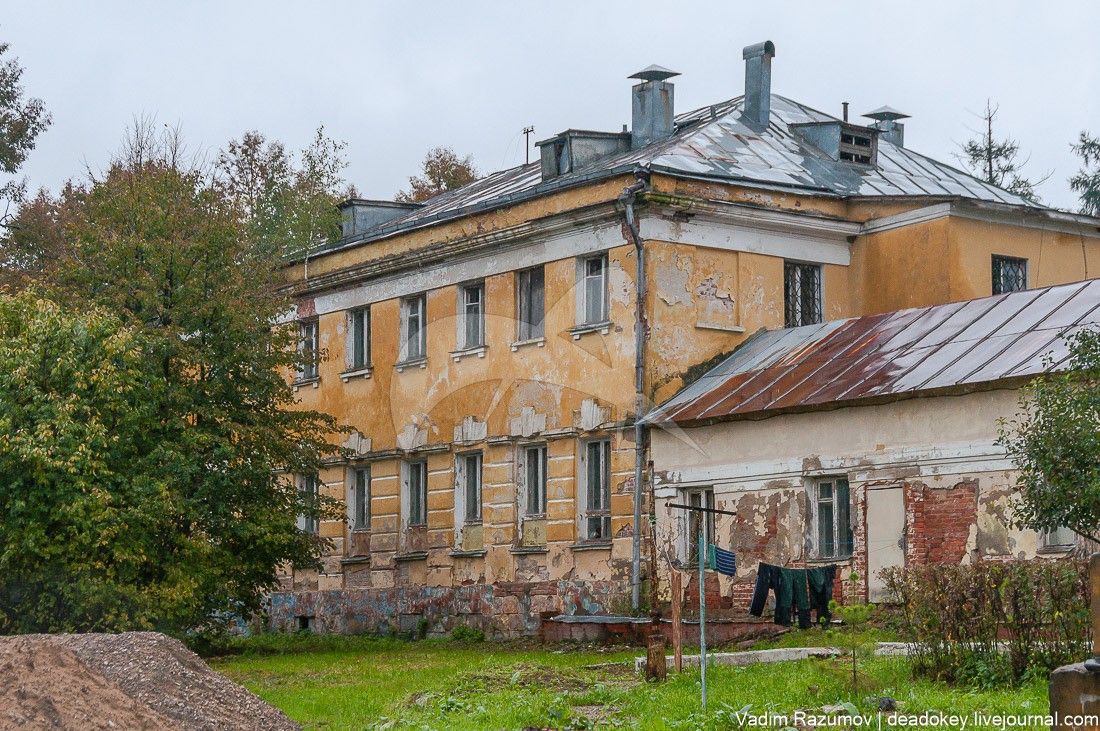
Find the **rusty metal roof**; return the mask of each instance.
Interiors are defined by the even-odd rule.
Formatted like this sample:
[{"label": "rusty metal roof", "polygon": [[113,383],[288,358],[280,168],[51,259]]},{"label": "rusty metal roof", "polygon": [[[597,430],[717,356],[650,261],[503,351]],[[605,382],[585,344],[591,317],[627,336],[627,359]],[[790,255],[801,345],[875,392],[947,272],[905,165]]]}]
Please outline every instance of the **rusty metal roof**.
[{"label": "rusty metal roof", "polygon": [[408,215],[393,219],[351,241],[338,241],[320,248],[324,250],[360,243],[402,231],[507,205],[594,180],[630,172],[641,165],[660,173],[840,197],[912,196],[919,197],[955,197],[1050,210],[954,168],[879,137],[877,166],[855,165],[834,159],[794,133],[790,125],[841,120],[781,96],[772,94],[770,123],[765,130],[755,130],[740,121],[743,96],[676,116],[674,135],[636,150],[610,155],[580,169],[543,181],[539,162],[498,171],[453,191],[436,196]]},{"label": "rusty metal roof", "polygon": [[1000,295],[980,299],[839,320],[817,325],[758,332],[716,367],[645,417],[648,424],[698,424],[783,410],[805,410],[872,399],[899,398],[942,389],[971,388],[1067,367],[1069,358],[1066,335],[1100,324],[1100,279]]}]

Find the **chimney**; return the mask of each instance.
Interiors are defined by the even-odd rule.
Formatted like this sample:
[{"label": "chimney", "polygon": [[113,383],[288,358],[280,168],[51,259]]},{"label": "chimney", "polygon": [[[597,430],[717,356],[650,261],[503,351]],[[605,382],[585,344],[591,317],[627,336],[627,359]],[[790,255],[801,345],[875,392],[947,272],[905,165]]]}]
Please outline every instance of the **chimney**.
[{"label": "chimney", "polygon": [[632,87],[632,106],[631,149],[636,149],[671,136],[674,129],[674,85],[666,80],[680,74],[656,65],[652,65],[628,77],[642,81]]},{"label": "chimney", "polygon": [[875,120],[871,127],[879,131],[879,138],[900,147],[904,147],[904,125],[897,120],[911,117],[910,116],[888,106],[883,106],[861,116]]},{"label": "chimney", "polygon": [[771,60],[775,54],[775,45],[770,41],[765,41],[743,48],[743,56],[745,63],[745,87],[742,116],[743,121],[751,127],[760,130],[767,127],[770,115],[771,77]]}]

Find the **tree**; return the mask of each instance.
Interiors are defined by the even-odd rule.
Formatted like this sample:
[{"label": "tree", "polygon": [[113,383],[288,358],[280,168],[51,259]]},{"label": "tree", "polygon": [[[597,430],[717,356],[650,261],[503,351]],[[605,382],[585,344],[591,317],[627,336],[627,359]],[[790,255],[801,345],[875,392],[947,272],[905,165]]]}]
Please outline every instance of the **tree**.
[{"label": "tree", "polygon": [[228,198],[235,204],[252,240],[259,246],[270,247],[288,254],[339,236],[340,214],[336,204],[355,193],[341,177],[346,164],[343,154],[346,144],[328,138],[320,126],[309,145],[294,158],[280,141],[269,140],[258,131],[248,131],[238,140],[231,140],[219,156],[216,165],[218,180]]},{"label": "tree", "polygon": [[1079,195],[1081,203],[1080,212],[1087,215],[1100,216],[1100,138],[1091,136],[1087,131],[1082,131],[1077,144],[1072,145],[1072,150],[1082,159],[1082,168],[1070,180],[1071,189]]},{"label": "tree", "polygon": [[[0,42],[0,173],[13,177],[21,167],[29,153],[34,147],[38,135],[46,129],[51,121],[42,101],[37,98],[25,98],[21,79],[24,71],[15,58],[3,59],[9,48],[9,44]],[[0,185],[0,203],[4,203],[4,209],[0,213],[0,225],[6,224],[10,213],[9,205],[22,199],[26,188],[25,180],[14,178]]]},{"label": "tree", "polygon": [[0,230],[0,291],[21,289],[33,283],[43,283],[50,278],[60,264],[68,258],[69,252],[63,229],[63,224],[66,208],[72,205],[78,195],[71,185],[67,185],[56,199],[45,190],[41,190],[32,198],[23,200],[6,227]]},{"label": "tree", "polygon": [[1019,161],[1019,143],[1011,138],[998,138],[994,132],[994,123],[1000,107],[988,101],[981,116],[984,128],[977,136],[960,145],[960,160],[984,181],[1013,193],[1030,201],[1039,201],[1035,188],[1049,178],[1049,174],[1034,182],[1022,175],[1022,168],[1027,164],[1027,160]]},{"label": "tree", "polygon": [[[139,520],[101,528],[103,597],[130,597],[133,610],[96,618],[95,596],[72,611],[54,614],[46,607],[18,627],[23,631],[143,628],[183,630],[229,613],[241,615],[257,609],[264,594],[275,586],[278,565],[316,566],[327,542],[296,528],[298,515],[337,515],[334,502],[298,493],[293,476],[315,474],[325,459],[340,453],[330,440],[341,431],[332,418],[316,412],[290,409],[296,398],[285,376],[300,364],[292,330],[275,324],[291,307],[279,288],[282,254],[254,244],[236,203],[202,168],[188,165],[172,132],[151,139],[135,129],[123,153],[103,176],[80,187],[63,227],[73,253],[56,275],[53,296],[72,313],[91,307],[111,314],[139,345],[139,371],[119,375],[119,381],[137,384],[140,409],[133,413],[122,404],[103,407],[127,428],[107,428],[98,442],[71,438],[64,445],[88,461],[89,487],[105,505],[126,505]],[[34,490],[67,494],[63,469],[43,474],[38,462],[11,454],[2,474],[25,473],[39,480]],[[84,359],[77,348],[70,377],[112,392],[121,388],[115,380],[98,383],[78,366]],[[11,356],[12,364],[26,358],[48,372],[56,358],[30,347]],[[79,573],[78,569],[42,574],[50,591]],[[39,440],[52,441],[48,409],[34,426]],[[40,517],[22,532],[47,535],[51,529]],[[119,441],[134,441],[124,460],[113,457]],[[114,570],[117,556],[133,558],[134,570]],[[82,515],[72,516],[59,504],[63,517],[87,529]],[[27,569],[51,567],[31,553]],[[22,543],[0,550],[20,555]],[[51,398],[65,401],[61,386]]]},{"label": "tree", "polygon": [[1100,331],[1086,330],[1070,337],[1070,370],[1037,379],[1024,388],[1020,412],[1014,419],[1001,422],[999,441],[1019,468],[1018,484],[1021,489],[1021,498],[1015,510],[1018,523],[1038,531],[1053,530],[1064,526],[1094,541],[1100,540],[1100,424],[1097,417],[1100,412]]},{"label": "tree", "polygon": [[426,155],[422,164],[422,175],[409,177],[409,190],[400,192],[396,197],[397,202],[423,202],[444,192],[461,187],[477,179],[478,173],[470,156],[460,159],[451,148],[442,146],[431,149]]}]

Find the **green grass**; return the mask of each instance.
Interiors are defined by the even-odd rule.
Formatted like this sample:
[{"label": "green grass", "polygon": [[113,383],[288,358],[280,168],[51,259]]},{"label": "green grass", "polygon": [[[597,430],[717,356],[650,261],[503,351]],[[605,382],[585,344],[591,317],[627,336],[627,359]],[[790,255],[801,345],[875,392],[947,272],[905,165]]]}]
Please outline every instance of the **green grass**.
[{"label": "green grass", "polygon": [[[972,691],[912,678],[905,658],[874,658],[861,665],[864,687],[854,695],[850,688],[850,666],[846,659],[821,659],[737,668],[715,666],[708,669],[709,715],[699,712],[699,672],[672,673],[665,684],[644,684],[624,668],[591,668],[585,666],[632,661],[639,651],[499,646],[487,643],[463,644],[441,641],[408,642],[382,639],[305,636],[262,636],[238,644],[241,654],[210,661],[216,668],[280,708],[308,729],[426,728],[435,729],[512,729],[526,726],[564,728],[714,729],[735,727],[734,712],[749,705],[754,713],[820,709],[824,705],[852,702],[862,711],[872,711],[877,695],[888,695],[902,701],[901,711],[908,714],[929,710],[971,715],[972,711],[1039,714],[1047,712],[1046,687],[1042,680],[1013,690]],[[791,633],[770,644],[785,646],[831,644],[817,631]]]}]

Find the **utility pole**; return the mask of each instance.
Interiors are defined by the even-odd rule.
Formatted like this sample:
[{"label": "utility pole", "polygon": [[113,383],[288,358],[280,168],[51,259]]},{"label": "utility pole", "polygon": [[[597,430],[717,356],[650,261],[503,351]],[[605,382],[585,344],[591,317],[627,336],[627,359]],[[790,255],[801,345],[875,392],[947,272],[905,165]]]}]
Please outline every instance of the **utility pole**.
[{"label": "utility pole", "polygon": [[533,134],[535,130],[534,126],[527,126],[523,128],[522,132],[525,138],[525,164],[529,164],[530,160],[529,158],[530,148],[529,139],[531,134]]}]

